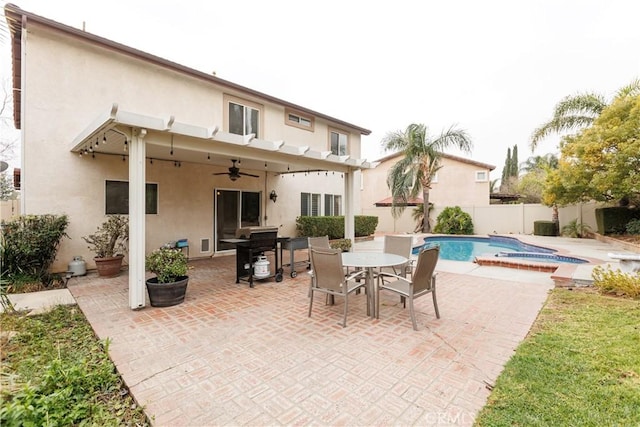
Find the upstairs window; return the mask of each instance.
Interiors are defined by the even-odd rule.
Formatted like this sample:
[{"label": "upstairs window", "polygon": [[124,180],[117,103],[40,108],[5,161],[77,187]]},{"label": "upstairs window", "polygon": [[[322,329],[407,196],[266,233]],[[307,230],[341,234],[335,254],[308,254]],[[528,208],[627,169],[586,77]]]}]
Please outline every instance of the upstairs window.
[{"label": "upstairs window", "polygon": [[488,179],[487,172],[485,171],[476,171],[475,174],[475,181],[478,182],[486,182]]},{"label": "upstairs window", "polygon": [[312,131],[314,130],[314,120],[312,117],[296,112],[292,110],[285,110],[285,123],[288,125],[300,128],[305,130]]},{"label": "upstairs window", "polygon": [[234,97],[226,96],[225,101],[228,105],[226,113],[227,115],[228,131],[233,134],[244,135],[255,134],[256,137],[260,137],[261,114],[262,106],[246,101]]},{"label": "upstairs window", "polygon": [[301,193],[301,216],[320,216],[320,194],[312,193]]},{"label": "upstairs window", "polygon": [[342,156],[347,155],[348,150],[347,148],[348,142],[348,138],[347,134],[336,130],[330,130],[330,149],[331,153],[335,155]]}]

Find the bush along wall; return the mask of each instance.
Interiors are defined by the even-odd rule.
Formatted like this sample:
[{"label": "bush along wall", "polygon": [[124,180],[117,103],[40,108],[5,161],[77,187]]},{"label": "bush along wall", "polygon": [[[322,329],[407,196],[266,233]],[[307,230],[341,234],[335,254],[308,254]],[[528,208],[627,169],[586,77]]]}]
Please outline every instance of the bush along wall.
[{"label": "bush along wall", "polygon": [[602,235],[611,234],[617,234],[624,233],[629,222],[634,219],[640,219],[640,209],[635,209],[624,207],[607,207],[605,208],[599,208],[595,210],[595,214],[598,233]]},{"label": "bush along wall", "polygon": [[2,277],[14,280],[19,277],[25,280],[35,280],[47,284],[50,279],[48,271],[56,256],[58,248],[63,237],[67,237],[66,230],[69,223],[67,215],[23,215],[9,221],[2,221],[1,225],[2,231]]},{"label": "bush along wall", "polygon": [[[344,238],[344,216],[301,216],[296,219],[297,236],[301,236],[314,237],[328,235],[330,240]],[[378,216],[369,216],[357,215],[354,217],[355,227],[355,237],[362,237],[374,234],[378,223]]]}]

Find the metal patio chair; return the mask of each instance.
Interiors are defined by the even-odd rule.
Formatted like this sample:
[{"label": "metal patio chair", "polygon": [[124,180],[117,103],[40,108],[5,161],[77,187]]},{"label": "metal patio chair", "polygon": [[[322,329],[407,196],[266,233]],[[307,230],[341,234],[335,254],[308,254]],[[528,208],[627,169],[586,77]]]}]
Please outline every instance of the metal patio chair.
[{"label": "metal patio chair", "polygon": [[338,249],[316,248],[310,247],[311,262],[314,269],[314,276],[311,281],[310,288],[309,317],[311,317],[314,293],[319,292],[331,297],[339,296],[344,297],[344,310],[342,327],[346,327],[349,295],[350,294],[366,286],[366,281],[363,280],[359,282],[354,279],[363,277],[366,273],[364,270],[357,271],[348,276],[344,276],[344,268],[342,262],[342,251]]},{"label": "metal patio chair", "polygon": [[436,295],[436,277],[435,268],[438,261],[439,251],[440,247],[430,247],[423,250],[419,253],[415,268],[410,279],[392,273],[380,272],[378,275],[376,316],[379,316],[380,294],[381,291],[389,291],[397,294],[409,301],[410,314],[414,330],[418,330],[416,321],[414,305],[414,300],[424,295],[431,294],[432,296],[436,317],[440,318]]}]

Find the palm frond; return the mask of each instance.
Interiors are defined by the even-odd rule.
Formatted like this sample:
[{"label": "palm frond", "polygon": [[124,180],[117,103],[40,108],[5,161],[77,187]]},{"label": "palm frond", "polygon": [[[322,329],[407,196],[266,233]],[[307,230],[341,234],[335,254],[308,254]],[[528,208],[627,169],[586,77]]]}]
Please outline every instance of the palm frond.
[{"label": "palm frond", "polygon": [[616,98],[633,97],[640,95],[640,78],[635,78],[632,82],[625,86],[619,89],[616,95]]}]

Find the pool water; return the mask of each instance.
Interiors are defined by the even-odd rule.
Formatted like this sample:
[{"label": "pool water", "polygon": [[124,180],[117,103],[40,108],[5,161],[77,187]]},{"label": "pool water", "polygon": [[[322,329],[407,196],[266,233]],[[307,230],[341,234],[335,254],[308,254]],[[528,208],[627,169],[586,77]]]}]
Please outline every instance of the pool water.
[{"label": "pool water", "polygon": [[561,263],[584,263],[588,261],[572,257],[555,255],[553,249],[523,243],[517,239],[503,236],[475,237],[434,236],[424,238],[425,244],[414,248],[412,254],[417,254],[422,248],[436,245],[440,247],[439,259],[471,262],[478,256],[496,256],[514,258],[525,258],[529,261],[556,262]]}]

